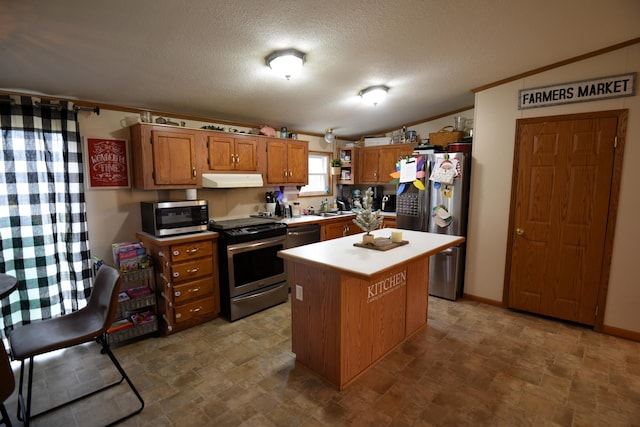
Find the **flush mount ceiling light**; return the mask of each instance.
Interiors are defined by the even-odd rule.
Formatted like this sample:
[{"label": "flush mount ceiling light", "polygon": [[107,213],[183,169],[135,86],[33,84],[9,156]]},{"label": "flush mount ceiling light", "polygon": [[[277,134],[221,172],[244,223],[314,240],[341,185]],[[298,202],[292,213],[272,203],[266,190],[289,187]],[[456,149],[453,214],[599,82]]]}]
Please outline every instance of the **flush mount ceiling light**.
[{"label": "flush mount ceiling light", "polygon": [[333,131],[331,128],[327,128],[325,132],[324,139],[327,143],[332,143],[335,139],[335,134],[334,136]]},{"label": "flush mount ceiling light", "polygon": [[288,80],[293,76],[297,75],[301,70],[302,66],[306,59],[306,54],[295,49],[284,49],[275,51],[268,55],[265,59],[268,66],[279,74],[283,75]]},{"label": "flush mount ceiling light", "polygon": [[378,85],[376,86],[372,86],[367,88],[360,91],[359,94],[366,102],[371,103],[375,106],[380,102],[383,101],[386,96],[389,89],[386,85]]}]

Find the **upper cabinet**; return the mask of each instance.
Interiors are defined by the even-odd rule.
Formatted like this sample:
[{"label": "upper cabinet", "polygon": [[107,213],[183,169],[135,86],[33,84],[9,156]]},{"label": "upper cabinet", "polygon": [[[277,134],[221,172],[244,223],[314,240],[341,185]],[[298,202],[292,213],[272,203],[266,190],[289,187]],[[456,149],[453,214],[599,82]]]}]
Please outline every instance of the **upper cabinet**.
[{"label": "upper cabinet", "polygon": [[413,150],[413,144],[395,144],[389,145],[368,147],[360,148],[358,156],[359,160],[358,183],[367,184],[385,184],[392,180],[390,174],[396,171],[396,164],[400,156],[410,155]]},{"label": "upper cabinet", "polygon": [[354,184],[356,179],[356,169],[354,166],[356,163],[356,149],[353,147],[341,147],[339,150],[339,157],[342,163],[341,168],[340,174],[338,177],[338,184]]},{"label": "upper cabinet", "polygon": [[178,127],[148,124],[135,124],[131,128],[132,165],[134,188],[151,190],[164,189],[197,188],[201,186],[196,160],[196,147],[198,136],[198,131]]},{"label": "upper cabinet", "polygon": [[308,142],[275,138],[264,138],[266,141],[267,163],[267,168],[265,180],[265,184],[272,185],[281,185],[302,186],[308,184]]},{"label": "upper cabinet", "polygon": [[258,137],[254,135],[237,135],[215,134],[207,134],[208,169],[216,171],[249,171],[253,172],[257,171],[258,166],[257,155]]}]

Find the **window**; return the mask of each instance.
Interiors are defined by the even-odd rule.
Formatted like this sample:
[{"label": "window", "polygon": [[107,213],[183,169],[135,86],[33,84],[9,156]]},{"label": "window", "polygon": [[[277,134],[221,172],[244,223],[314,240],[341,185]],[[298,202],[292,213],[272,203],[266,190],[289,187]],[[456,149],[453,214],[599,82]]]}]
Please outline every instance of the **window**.
[{"label": "window", "polygon": [[329,165],[331,153],[323,152],[315,152],[309,151],[308,170],[308,185],[302,187],[299,193],[299,197],[326,195],[332,193],[331,188],[331,182]]}]

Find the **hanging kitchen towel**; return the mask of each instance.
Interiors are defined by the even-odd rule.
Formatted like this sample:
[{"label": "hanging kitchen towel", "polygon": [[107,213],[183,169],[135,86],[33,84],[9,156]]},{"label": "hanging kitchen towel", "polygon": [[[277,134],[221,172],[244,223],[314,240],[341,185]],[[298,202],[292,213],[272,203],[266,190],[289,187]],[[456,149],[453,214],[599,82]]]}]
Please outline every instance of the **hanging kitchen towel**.
[{"label": "hanging kitchen towel", "polygon": [[441,160],[437,162],[431,174],[429,179],[432,181],[439,182],[446,184],[452,184],[454,179],[458,175],[458,171],[456,169],[456,165],[452,161],[447,159],[448,160]]}]

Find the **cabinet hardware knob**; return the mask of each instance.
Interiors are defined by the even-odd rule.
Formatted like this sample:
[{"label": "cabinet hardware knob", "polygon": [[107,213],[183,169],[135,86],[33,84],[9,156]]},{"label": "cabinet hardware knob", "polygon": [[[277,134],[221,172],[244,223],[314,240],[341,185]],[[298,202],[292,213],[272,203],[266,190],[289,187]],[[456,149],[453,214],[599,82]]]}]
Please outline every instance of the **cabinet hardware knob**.
[{"label": "cabinet hardware knob", "polygon": [[174,250],[173,253],[174,256],[176,256],[180,255],[180,251],[176,250]]},{"label": "cabinet hardware knob", "polygon": [[520,228],[517,228],[516,230],[516,234],[520,236],[524,234],[524,230]]},{"label": "cabinet hardware knob", "polygon": [[180,297],[181,296],[181,292],[179,291],[175,291],[174,294],[176,297]]},{"label": "cabinet hardware knob", "polygon": [[178,278],[180,275],[180,273],[178,272],[174,272],[173,275],[174,278]]}]

